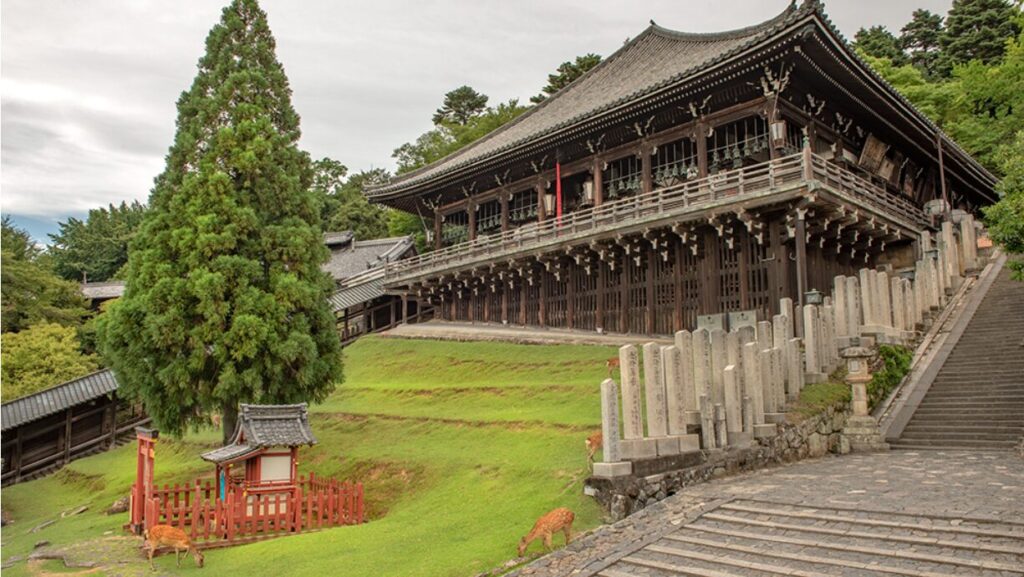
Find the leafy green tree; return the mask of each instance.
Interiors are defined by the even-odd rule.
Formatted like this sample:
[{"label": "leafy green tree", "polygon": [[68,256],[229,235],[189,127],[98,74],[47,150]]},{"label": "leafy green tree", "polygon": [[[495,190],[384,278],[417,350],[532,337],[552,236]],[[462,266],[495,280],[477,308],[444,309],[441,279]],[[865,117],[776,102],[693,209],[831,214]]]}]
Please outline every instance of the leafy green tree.
[{"label": "leafy green tree", "polygon": [[434,225],[432,222],[428,223],[418,215],[398,210],[391,210],[388,216],[388,228],[389,236],[407,236],[412,235],[416,248],[421,253],[433,248],[427,244],[426,230]]},{"label": "leafy green tree", "polygon": [[855,34],[853,46],[863,54],[876,58],[885,58],[891,61],[894,65],[899,66],[903,65],[907,59],[901,48],[899,40],[884,27],[876,25],[866,29],[861,27]]},{"label": "leafy green tree", "polygon": [[363,186],[385,183],[390,175],[385,169],[373,169],[355,174],[346,180],[347,168],[339,162],[328,158],[324,158],[313,163],[314,175],[312,189],[323,197],[324,201],[323,221],[325,230],[334,231],[352,230],[357,239],[370,239],[381,238],[387,235],[387,211],[379,206],[370,204],[362,193]]},{"label": "leafy green tree", "polygon": [[275,41],[256,0],[233,0],[209,34],[195,81],[178,101],[177,132],[163,171],[156,179],[145,218],[131,245],[125,294],[101,317],[97,336],[104,359],[112,365],[125,392],[141,397],[158,427],[177,435],[207,412],[222,410],[225,440],[234,429],[239,402],[286,403],[323,400],[342,379],[342,363],[333,317],[326,301],[333,282],[319,269],[329,254],[322,242],[321,197],[311,190],[313,172],[308,155],[298,149],[299,123],[284,70],[275,55]]},{"label": "leafy green tree", "polygon": [[1020,10],[1006,0],[954,0],[946,19],[946,28],[940,39],[942,50],[942,65],[945,70],[951,70],[953,66],[967,63],[977,60],[986,64],[996,62],[1001,59],[1004,53],[1007,40],[1016,36],[1020,31]]},{"label": "leafy green tree", "polygon": [[901,29],[901,35],[899,39],[900,46],[907,56],[909,63],[921,70],[925,77],[930,78],[936,77],[938,73],[938,62],[940,55],[940,42],[943,32],[943,17],[924,9],[918,9],[913,12],[912,20]]},{"label": "leafy green tree", "polygon": [[405,173],[440,159],[456,151],[482,137],[517,117],[529,108],[520,106],[517,99],[512,99],[507,102],[501,103],[496,107],[488,107],[481,113],[471,117],[464,125],[442,119],[441,123],[435,124],[435,128],[421,135],[413,143],[406,143],[394,150],[392,157],[397,160],[399,174]]},{"label": "leafy green tree", "polygon": [[100,368],[94,356],[84,355],[80,352],[75,329],[53,323],[41,322],[17,333],[6,333],[2,335],[2,348],[0,352],[2,359],[2,395],[5,402],[33,393],[88,374]]},{"label": "leafy green tree", "polygon": [[1024,252],[1024,130],[1020,130],[1010,144],[999,151],[998,158],[1004,176],[997,188],[1001,196],[1000,201],[984,209],[985,219],[991,238],[1002,245],[1010,253],[1019,257],[1007,263],[1013,271],[1014,278],[1024,281],[1024,261],[1019,258]]},{"label": "leafy green tree", "polygon": [[49,236],[53,242],[49,251],[52,256],[54,271],[64,279],[76,281],[105,281],[115,277],[127,262],[129,242],[141,223],[146,207],[136,201],[129,204],[123,202],[118,206],[112,205],[91,210],[84,221],[75,218],[59,223],[60,231]]},{"label": "leafy green tree", "polygon": [[434,125],[447,124],[466,125],[474,118],[483,113],[487,107],[488,96],[479,93],[469,86],[464,85],[445,94],[442,106],[434,114],[433,119]]},{"label": "leafy green tree", "polygon": [[4,217],[2,223],[2,238],[0,244],[2,259],[0,266],[0,328],[4,332],[17,332],[39,322],[52,322],[67,326],[76,326],[87,315],[86,305],[77,284],[60,279],[42,262],[45,256],[33,242],[28,233],[12,224],[8,217]]},{"label": "leafy green tree", "polygon": [[535,104],[542,102],[548,97],[554,94],[571,83],[601,62],[601,56],[592,53],[576,57],[574,61],[565,61],[557,68],[555,74],[548,74],[548,84],[542,88],[542,93],[530,98],[531,102]]},{"label": "leafy green tree", "polygon": [[954,121],[948,123],[948,130],[958,143],[989,168],[1000,171],[999,150],[1013,141],[1014,135],[1024,129],[1024,43],[1024,30],[1016,38],[1006,43],[1006,48],[1003,58],[998,62],[986,65],[978,60],[955,68],[953,78],[959,88],[954,101],[958,114]]},{"label": "leafy green tree", "polygon": [[941,126],[946,126],[959,115],[954,102],[960,93],[959,81],[930,82],[920,68],[910,64],[896,66],[888,58],[876,58],[866,55],[862,55],[871,67],[926,115]]}]

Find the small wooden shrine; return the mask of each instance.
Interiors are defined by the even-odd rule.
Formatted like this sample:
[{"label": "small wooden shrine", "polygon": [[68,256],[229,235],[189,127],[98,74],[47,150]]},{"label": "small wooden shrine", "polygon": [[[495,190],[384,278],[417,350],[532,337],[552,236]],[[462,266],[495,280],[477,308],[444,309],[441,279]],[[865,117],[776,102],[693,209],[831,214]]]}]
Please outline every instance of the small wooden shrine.
[{"label": "small wooden shrine", "polygon": [[303,403],[292,405],[240,405],[239,418],[230,444],[202,454],[202,458],[216,465],[216,481],[217,493],[222,500],[229,491],[240,492],[248,498],[294,491],[297,486],[298,447],[305,445],[312,445],[317,442],[309,425],[307,404]]},{"label": "small wooden shrine", "polygon": [[131,491],[130,521],[126,528],[137,534],[157,524],[173,525],[185,530],[200,547],[221,546],[315,529],[363,523],[363,484],[298,474],[298,447],[317,443],[308,420],[308,406],[303,403],[292,405],[240,405],[239,419],[230,444],[202,454],[202,458],[216,465],[214,480],[197,480],[192,484],[159,487],[154,481],[156,446],[159,435],[157,430],[138,428],[137,479]]}]

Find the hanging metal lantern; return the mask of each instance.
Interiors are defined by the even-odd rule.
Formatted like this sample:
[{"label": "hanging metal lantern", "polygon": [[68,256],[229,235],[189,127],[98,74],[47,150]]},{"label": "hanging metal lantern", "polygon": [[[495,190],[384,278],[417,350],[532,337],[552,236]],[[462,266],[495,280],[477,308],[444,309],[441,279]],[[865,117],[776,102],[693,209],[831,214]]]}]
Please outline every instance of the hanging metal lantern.
[{"label": "hanging metal lantern", "polygon": [[784,147],[786,143],[787,125],[785,120],[778,120],[771,123],[770,128],[772,146],[775,148],[780,148]]}]

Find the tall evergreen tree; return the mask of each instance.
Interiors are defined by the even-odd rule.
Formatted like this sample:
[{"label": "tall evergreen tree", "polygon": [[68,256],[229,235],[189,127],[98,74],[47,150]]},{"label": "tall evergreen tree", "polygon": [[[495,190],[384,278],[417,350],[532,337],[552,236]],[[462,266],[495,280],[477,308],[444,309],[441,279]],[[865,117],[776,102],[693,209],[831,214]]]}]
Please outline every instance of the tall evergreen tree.
[{"label": "tall evergreen tree", "polygon": [[314,162],[313,190],[324,197],[325,203],[323,222],[325,231],[352,231],[357,239],[366,240],[386,237],[388,233],[388,215],[386,210],[379,205],[370,204],[361,191],[365,186],[386,183],[390,175],[383,169],[374,169],[363,171],[346,178],[349,169],[339,162],[329,158],[324,158]]},{"label": "tall evergreen tree", "polygon": [[542,93],[531,97],[530,101],[535,104],[539,103],[568,85],[600,63],[602,59],[599,55],[592,53],[576,57],[574,61],[565,61],[557,68],[555,74],[548,74],[548,84],[542,88]]},{"label": "tall evergreen tree", "polygon": [[1020,10],[1006,0],[954,0],[946,19],[946,28],[940,40],[943,52],[943,68],[948,72],[953,66],[977,60],[987,64],[1000,60],[1004,53],[1007,40],[1016,36],[1020,29],[1019,22]]},{"label": "tall evergreen tree", "polygon": [[342,364],[333,319],[325,299],[333,284],[319,268],[329,255],[321,240],[321,198],[310,189],[312,174],[309,156],[298,149],[299,118],[291,104],[291,91],[284,71],[275,54],[275,43],[264,14],[255,0],[233,0],[209,34],[195,81],[178,101],[177,133],[166,159],[166,170],[156,178],[146,217],[131,246],[125,295],[102,316],[98,331],[99,348],[127,392],[140,396],[159,427],[178,434],[205,412],[222,410],[225,439],[234,430],[239,402],[280,403],[323,400],[342,379]]},{"label": "tall evergreen tree", "polygon": [[922,71],[927,78],[934,78],[938,72],[937,64],[940,53],[940,40],[943,33],[943,20],[941,16],[924,9],[918,9],[913,12],[911,21],[902,28],[899,40],[901,48],[906,53],[910,63]]},{"label": "tall evergreen tree", "polygon": [[85,220],[70,218],[65,222],[59,223],[60,231],[50,236],[53,243],[50,249],[55,273],[68,280],[79,281],[105,281],[115,277],[127,261],[129,242],[141,223],[146,207],[136,201],[130,204],[123,202],[119,206],[111,205],[90,210]]},{"label": "tall evergreen tree", "polygon": [[876,25],[866,29],[861,27],[855,34],[853,46],[867,55],[876,58],[886,58],[893,62],[897,67],[905,63],[906,57],[900,47],[899,40],[883,26]]}]

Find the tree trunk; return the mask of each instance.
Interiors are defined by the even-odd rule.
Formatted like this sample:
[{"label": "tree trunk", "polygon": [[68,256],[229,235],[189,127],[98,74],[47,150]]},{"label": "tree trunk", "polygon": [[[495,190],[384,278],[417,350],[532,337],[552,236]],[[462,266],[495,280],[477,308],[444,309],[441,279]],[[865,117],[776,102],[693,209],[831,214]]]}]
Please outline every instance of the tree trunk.
[{"label": "tree trunk", "polygon": [[222,415],[222,420],[223,444],[226,445],[230,443],[232,439],[235,430],[238,417],[238,408],[236,403],[232,402],[227,402],[223,404]]}]

